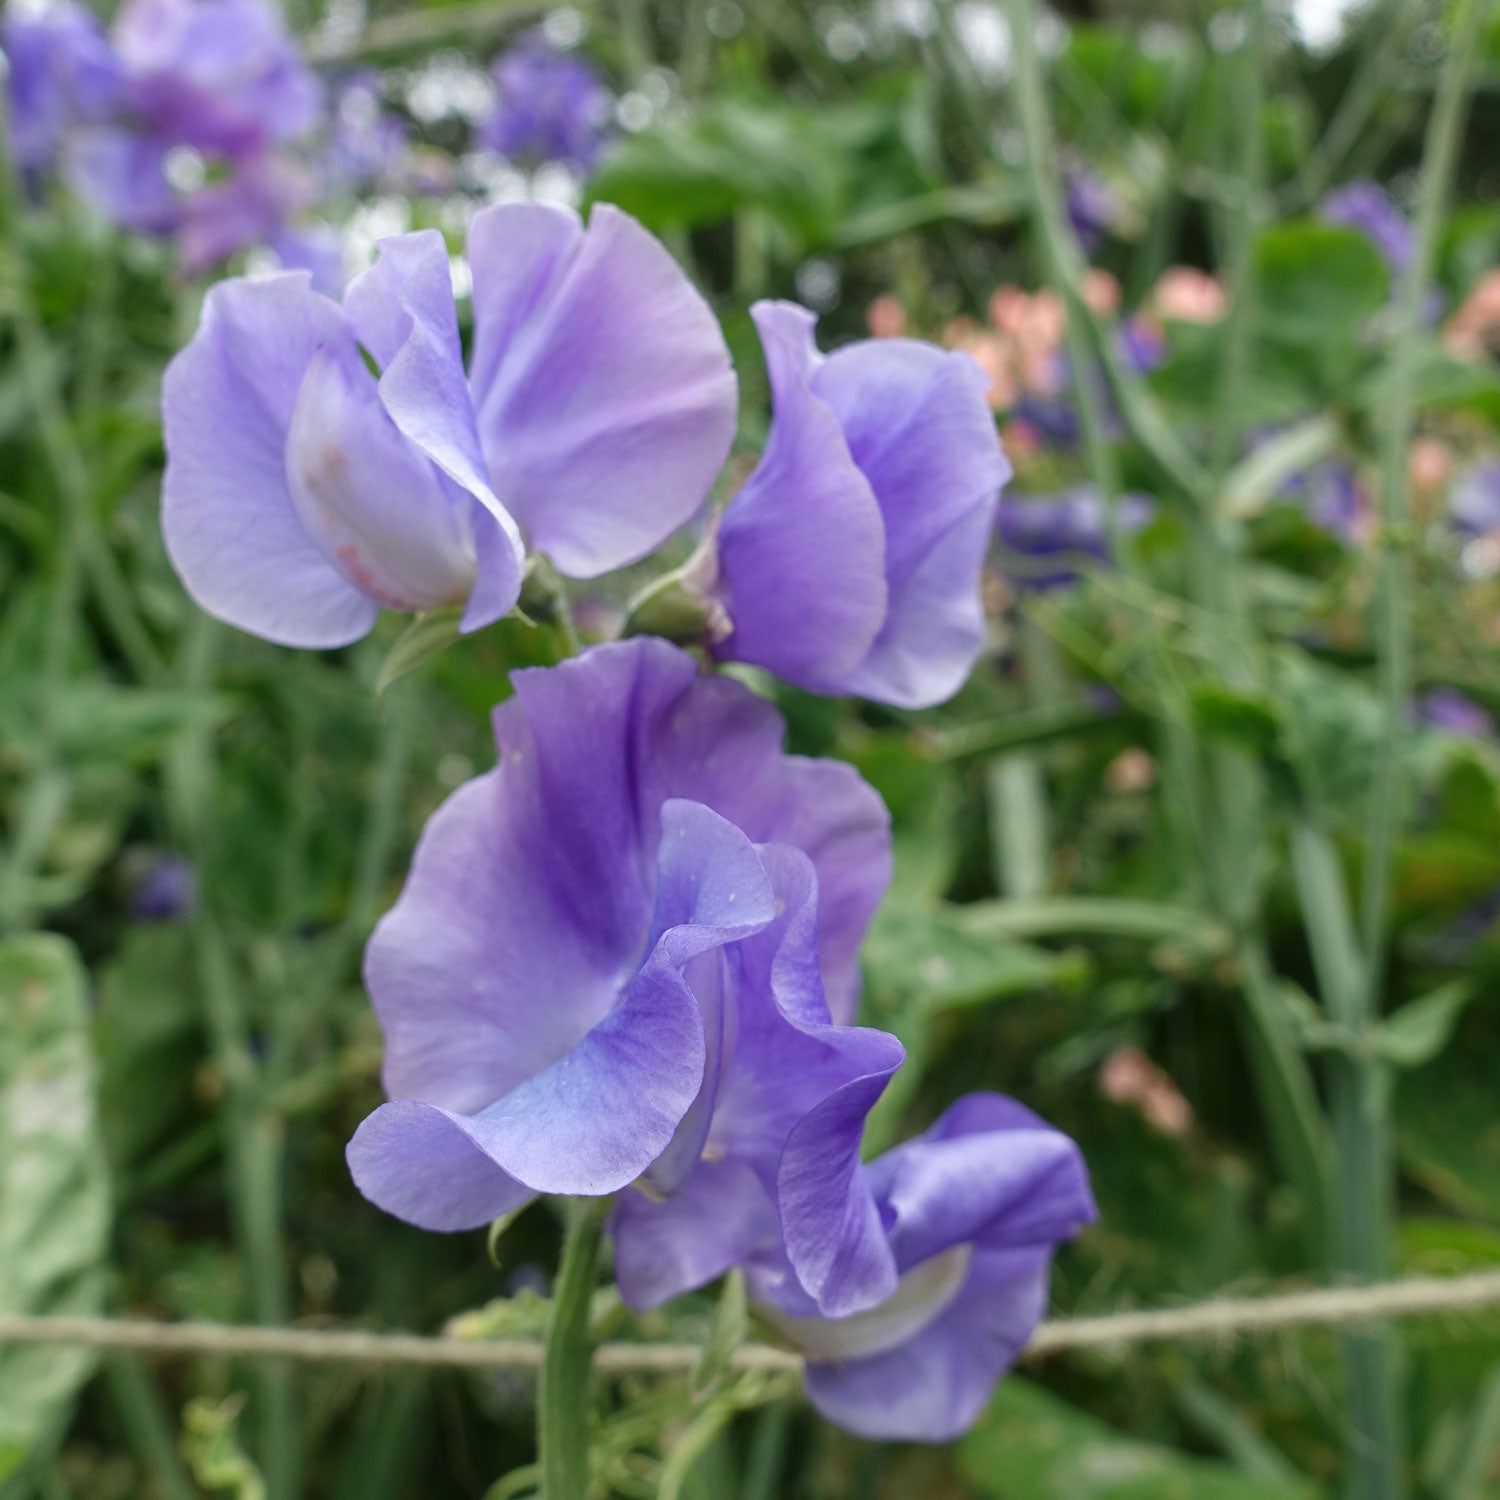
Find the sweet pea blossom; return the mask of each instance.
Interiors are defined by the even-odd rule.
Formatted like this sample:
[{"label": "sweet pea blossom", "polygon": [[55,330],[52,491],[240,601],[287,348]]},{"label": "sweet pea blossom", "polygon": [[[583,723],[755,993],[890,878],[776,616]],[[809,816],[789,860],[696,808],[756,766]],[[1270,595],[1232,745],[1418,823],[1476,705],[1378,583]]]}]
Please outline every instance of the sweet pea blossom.
[{"label": "sweet pea blossom", "polygon": [[408,612],[462,604],[462,629],[473,630],[508,613],[518,598],[527,547],[544,550],[561,573],[585,579],[637,560],[697,510],[728,450],[735,422],[735,381],[723,339],[709,309],[662,246],[635,221],[609,206],[597,206],[586,228],[573,211],[543,204],[506,204],[477,215],[469,234],[474,329],[471,368],[465,376],[446,246],[432,229],[383,240],[376,264],[351,283],[341,304],[312,290],[305,271],[232,279],[210,290],[198,332],[166,372],[163,403],[167,462],[163,488],[163,527],[169,555],[189,592],[212,615],[276,642],[303,647],[340,646],[367,634],[382,606]]},{"label": "sweet pea blossom", "polygon": [[858,1436],[884,1440],[946,1442],[963,1433],[979,1415],[997,1381],[1020,1353],[1045,1311],[1051,1260],[1056,1247],[1098,1217],[1081,1155],[1075,1143],[1014,1101],[996,1094],[973,1094],[956,1101],[926,1133],[867,1164],[863,1176],[884,1228],[884,1247],[896,1274],[894,1291],[878,1303],[848,1316],[820,1315],[785,1253],[763,1253],[746,1266],[756,1312],[804,1353],[806,1394],[824,1417]]},{"label": "sweet pea blossom", "polygon": [[989,381],[970,357],[914,340],[889,338],[857,342],[825,357],[815,348],[815,315],[792,303],[762,301],[751,310],[767,357],[774,417],[764,457],[722,514],[714,543],[712,591],[724,623],[714,650],[721,659],[754,663],[812,691],[856,695],[913,709],[941,702],[961,688],[982,647],[984,624],[978,577],[999,491],[1010,473],[984,396]]},{"label": "sweet pea blossom", "polygon": [[497,96],[496,109],[477,131],[481,142],[507,158],[528,165],[556,163],[587,172],[596,162],[604,144],[612,110],[611,94],[590,65],[583,58],[555,49],[537,33],[524,38],[497,60],[491,70]]},{"label": "sweet pea blossom", "polygon": [[1393,275],[1404,272],[1415,252],[1415,239],[1412,226],[1377,182],[1366,179],[1347,184],[1326,196],[1319,207],[1319,217],[1328,223],[1356,230],[1373,243]]},{"label": "sweet pea blossom", "polygon": [[[794,1241],[816,1243],[824,1260],[808,1274],[833,1306],[851,1286],[856,1303],[895,1283],[857,1153],[864,1116],[903,1054],[892,1036],[847,1025],[857,1003],[857,947],[889,876],[889,819],[878,797],[847,765],[785,756],[780,716],[736,681],[701,675],[690,656],[656,638],[601,645],[555,668],[515,672],[515,695],[494,712],[498,767],[455,791],[426,825],[403,893],[370,940],[364,977],[387,1041],[383,1080],[390,1098],[359,1127],[347,1154],[359,1190],[390,1213],[434,1231],[476,1228],[539,1193],[603,1196],[639,1183],[630,1197],[670,1218],[660,1259],[642,1266],[638,1252],[662,1222],[623,1226],[620,1277],[627,1294],[642,1304],[716,1276],[755,1247],[754,1207],[787,1193]],[[817,1202],[797,1198],[816,1178]]]},{"label": "sweet pea blossom", "polygon": [[[1007,557],[1002,557],[1002,569],[1016,586],[1039,592],[1065,586],[1079,579],[1079,564],[1086,558],[1102,563],[1113,561],[1105,502],[1093,487],[1085,485],[1051,496],[1006,495],[1001,501],[995,531]],[[1120,532],[1127,537],[1140,530],[1151,518],[1153,507],[1149,497],[1131,494],[1119,497],[1117,522]]]},{"label": "sweet pea blossom", "polygon": [[66,1],[34,15],[9,8],[0,20],[0,44],[8,64],[6,103],[10,148],[19,167],[30,175],[52,167],[68,130],[78,124],[103,120],[115,105],[120,85],[120,67],[95,16],[84,6]]}]

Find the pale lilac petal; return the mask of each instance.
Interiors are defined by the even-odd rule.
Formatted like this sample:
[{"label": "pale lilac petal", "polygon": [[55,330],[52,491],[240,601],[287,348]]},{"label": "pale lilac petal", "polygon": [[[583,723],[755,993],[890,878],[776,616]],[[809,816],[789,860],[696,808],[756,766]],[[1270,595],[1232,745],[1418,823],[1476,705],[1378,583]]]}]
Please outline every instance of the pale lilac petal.
[{"label": "pale lilac petal", "polygon": [[304,377],[287,442],[287,474],[294,504],[305,527],[354,586],[386,607],[410,612],[462,602],[468,593],[476,566],[469,497],[452,484],[397,430],[380,403],[375,383],[356,350],[317,350]]},{"label": "pale lilac petal", "polygon": [[167,462],[163,485],[162,522],[168,552],[187,589],[201,607],[224,621],[283,644],[316,648],[344,645],[368,632],[379,610],[375,602],[348,583],[303,526],[289,491],[285,467],[286,440],[305,370],[319,346],[352,348],[352,341],[339,306],[311,291],[305,272],[223,282],[209,292],[199,330],[165,372],[163,402]]},{"label": "pale lilac petal", "polygon": [[345,1152],[354,1183],[367,1199],[407,1222],[434,1232],[454,1232],[478,1228],[522,1205],[535,1194],[506,1174],[473,1136],[469,1118],[414,1100],[401,1100],[380,1106],[360,1125]]},{"label": "pale lilac petal", "polygon": [[[381,240],[377,262],[350,283],[344,302],[357,337],[382,367],[379,395],[396,426],[479,504],[505,539],[487,538],[479,558],[487,573],[481,599],[463,619],[467,630],[509,613],[519,595],[525,556],[515,522],[493,493],[486,474],[465,377],[446,246],[438,230],[426,230]],[[474,517],[475,532],[482,528],[482,518]]]},{"label": "pale lilac petal", "polygon": [[984,624],[979,579],[1000,489],[1010,474],[985,397],[988,379],[970,357],[912,341],[887,339],[860,342],[830,356],[815,374],[813,390],[837,415],[855,461],[871,483],[885,522],[889,608],[885,623],[867,658],[843,681],[844,690],[914,709],[949,698],[963,683],[982,647]]},{"label": "pale lilac petal", "polygon": [[543,204],[498,205],[477,216],[470,230],[469,255],[474,277],[474,356],[471,382],[493,488],[520,526],[529,546],[545,552],[564,575],[588,578],[635,561],[657,547],[700,508],[730,447],[736,423],[736,385],[727,349],[712,312],[665,249],[634,220],[607,205],[595,206],[586,230],[569,211]]},{"label": "pale lilac petal", "polygon": [[887,595],[884,573],[885,530],[874,492],[852,457],[834,412],[812,392],[819,357],[813,341],[814,315],[790,303],[762,303],[751,309],[765,352],[772,393],[773,421],[770,438],[759,465],[725,511],[717,533],[718,578],[715,590],[732,623],[732,633],[715,649],[722,658],[756,663],[790,681],[816,690],[853,671],[868,653],[886,617]]},{"label": "pale lilac petal", "polygon": [[772,1204],[750,1163],[737,1159],[699,1161],[676,1194],[662,1201],[635,1189],[620,1195],[611,1217],[610,1233],[615,1245],[614,1270],[621,1295],[628,1305],[643,1312],[705,1285],[776,1240],[777,1222]]},{"label": "pale lilac petal", "polygon": [[63,144],[62,174],[70,189],[85,203],[115,224],[144,233],[163,234],[171,232],[180,217],[178,201],[165,176],[166,147],[158,140],[114,126],[103,125],[74,132]]},{"label": "pale lilac petal", "polygon": [[838,1362],[808,1362],[804,1379],[809,1399],[824,1416],[852,1434],[879,1441],[948,1442],[961,1435],[981,1413],[1000,1375],[1012,1365],[1045,1311],[1051,1247],[1021,1251],[975,1250],[965,1283],[948,1307],[918,1335],[887,1352]]},{"label": "pale lilac petal", "polygon": [[943,1139],[925,1135],[889,1154],[890,1180],[876,1186],[889,1221],[889,1241],[899,1266],[904,1270],[959,1244],[973,1242],[996,1249],[1056,1243],[1069,1238],[1097,1217],[1081,1152],[1067,1136],[1040,1121]]}]

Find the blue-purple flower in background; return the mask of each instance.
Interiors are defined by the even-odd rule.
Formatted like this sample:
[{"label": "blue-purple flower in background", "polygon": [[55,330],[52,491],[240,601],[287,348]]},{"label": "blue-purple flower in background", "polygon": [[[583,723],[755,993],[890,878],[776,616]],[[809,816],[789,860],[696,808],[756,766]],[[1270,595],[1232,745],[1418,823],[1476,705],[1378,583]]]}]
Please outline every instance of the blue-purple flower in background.
[{"label": "blue-purple flower in background", "polygon": [[759,466],[726,507],[716,531],[711,589],[725,623],[714,649],[720,659],[755,663],[812,692],[856,695],[913,709],[944,701],[961,687],[981,650],[985,626],[978,582],[998,494],[1010,473],[985,396],[990,381],[969,356],[905,338],[859,341],[825,357],[815,348],[815,314],[788,302],[762,302],[751,309],[767,358],[774,412],[770,436]]},{"label": "blue-purple flower in background", "polygon": [[[1105,502],[1094,488],[1084,485],[1049,496],[1007,495],[1001,498],[994,531],[1001,545],[1000,568],[1011,582],[1022,589],[1044,591],[1075,583],[1085,562],[1109,563],[1113,560]],[[1154,508],[1149,498],[1129,493],[1118,498],[1117,526],[1121,535],[1129,538],[1149,522]]]},{"label": "blue-purple flower in background", "polygon": [[514,673],[515,695],[494,712],[498,767],[454,792],[427,824],[402,896],[371,938],[364,975],[386,1037],[385,1084],[391,1099],[360,1125],[348,1153],[360,1191],[389,1212],[436,1231],[478,1227],[540,1192],[599,1196],[629,1188],[616,1213],[622,1291],[643,1307],[718,1275],[762,1243],[761,1212],[819,1178],[822,1199],[795,1222],[823,1248],[809,1276],[828,1304],[865,1303],[893,1287],[878,1216],[858,1166],[863,1118],[903,1055],[894,1037],[849,1025],[858,1001],[857,947],[889,877],[889,819],[879,798],[848,765],[785,756],[779,715],[735,681],[701,675],[691,657],[661,640],[644,638],[597,647],[558,667]]},{"label": "blue-purple flower in background", "polygon": [[1437,686],[1419,695],[1413,703],[1413,715],[1417,722],[1462,738],[1493,741],[1496,734],[1494,720],[1486,710],[1466,695],[1449,686]]},{"label": "blue-purple flower in background", "polygon": [[1500,461],[1491,460],[1471,466],[1454,481],[1449,499],[1448,508],[1450,523],[1461,537],[1471,540],[1491,537],[1500,532]]},{"label": "blue-purple flower in background", "polygon": [[1064,172],[1064,205],[1067,219],[1085,254],[1092,256],[1102,243],[1106,232],[1114,229],[1120,221],[1122,211],[1118,197],[1103,178],[1089,167],[1080,164],[1071,166]]},{"label": "blue-purple flower in background", "polygon": [[8,63],[5,100],[11,152],[20,169],[30,177],[54,166],[67,134],[76,124],[103,121],[114,108],[119,94],[121,68],[96,17],[84,6],[67,1],[33,14],[9,8],[0,22],[0,44]]},{"label": "blue-purple flower in background", "polygon": [[1413,228],[1381,186],[1372,180],[1359,180],[1337,189],[1325,197],[1319,208],[1319,216],[1327,222],[1356,230],[1366,236],[1375,246],[1395,277],[1404,271],[1411,261],[1415,246]]},{"label": "blue-purple flower in background", "polygon": [[513,162],[530,168],[553,162],[587,173],[596,163],[607,140],[613,105],[611,93],[588,62],[576,54],[555,49],[539,34],[530,34],[497,59],[491,71],[497,94],[495,110],[479,129],[479,141]]},{"label": "blue-purple flower in background", "polygon": [[[752,1301],[761,1315],[804,1353],[807,1396],[825,1417],[855,1434],[884,1441],[949,1442],[971,1425],[1045,1313],[1051,1261],[1056,1247],[1098,1217],[1080,1151],[1070,1139],[1015,1102],[997,1094],[973,1094],[956,1101],[927,1132],[867,1164],[863,1176],[878,1213],[895,1286],[884,1299],[848,1316],[828,1317],[807,1294],[795,1256],[773,1247],[747,1263]],[[783,1192],[782,1219],[791,1224],[816,1208],[816,1183],[806,1193]]]},{"label": "blue-purple flower in background", "polygon": [[508,613],[518,598],[527,549],[544,551],[562,574],[585,579],[633,562],[656,547],[699,508],[730,446],[737,390],[727,349],[712,313],[662,246],[634,220],[607,205],[596,207],[587,228],[570,209],[511,203],[477,215],[469,233],[474,329],[470,371],[465,373],[445,242],[433,229],[383,240],[376,264],[352,282],[341,305],[311,290],[306,272],[228,280],[210,291],[199,330],[165,374],[163,527],[169,554],[191,595],[211,614],[276,642],[313,648],[345,644],[369,632],[381,607],[411,611],[463,605],[462,629],[475,629]]}]

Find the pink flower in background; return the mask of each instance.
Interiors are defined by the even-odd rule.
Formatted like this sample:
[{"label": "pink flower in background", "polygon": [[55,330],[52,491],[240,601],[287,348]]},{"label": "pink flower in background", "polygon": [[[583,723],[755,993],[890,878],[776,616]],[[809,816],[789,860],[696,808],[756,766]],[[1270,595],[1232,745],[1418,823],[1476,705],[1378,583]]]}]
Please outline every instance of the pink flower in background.
[{"label": "pink flower in background", "polygon": [[1227,296],[1221,283],[1214,277],[1196,268],[1185,266],[1175,266],[1167,269],[1158,280],[1149,300],[1152,311],[1163,320],[1199,324],[1211,324],[1222,320],[1227,310]]},{"label": "pink flower in background", "polygon": [[1139,1048],[1128,1046],[1114,1050],[1101,1066],[1097,1081],[1099,1092],[1112,1102],[1135,1107],[1151,1127],[1168,1137],[1183,1138],[1193,1125],[1193,1108],[1168,1074],[1157,1065]]}]

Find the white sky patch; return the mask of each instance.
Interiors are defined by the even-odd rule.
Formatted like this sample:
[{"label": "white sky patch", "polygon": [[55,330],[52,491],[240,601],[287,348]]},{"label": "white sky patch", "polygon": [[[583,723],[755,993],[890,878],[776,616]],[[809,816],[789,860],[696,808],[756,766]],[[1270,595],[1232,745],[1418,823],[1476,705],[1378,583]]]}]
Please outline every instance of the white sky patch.
[{"label": "white sky patch", "polygon": [[405,91],[407,108],[421,123],[430,124],[445,118],[454,117],[476,122],[484,118],[493,110],[495,99],[494,85],[487,72],[458,52],[446,51],[435,54],[408,76]]},{"label": "white sky patch", "polygon": [[1363,0],[1292,0],[1291,17],[1295,33],[1305,48],[1313,52],[1325,52],[1333,49],[1343,38],[1349,17],[1360,8]]},{"label": "white sky patch", "polygon": [[345,266],[351,275],[373,263],[377,244],[382,239],[409,231],[411,224],[410,204],[403,198],[383,197],[362,205],[352,214],[345,230]]},{"label": "white sky patch", "polygon": [[562,7],[549,12],[542,23],[541,29],[546,40],[553,46],[560,49],[566,49],[578,46],[584,38],[586,31],[585,19],[579,11],[571,7]]},{"label": "white sky patch", "polygon": [[1008,76],[1011,66],[1011,40],[1007,23],[998,6],[978,0],[967,0],[954,9],[953,21],[959,44],[981,77],[992,82]]}]

